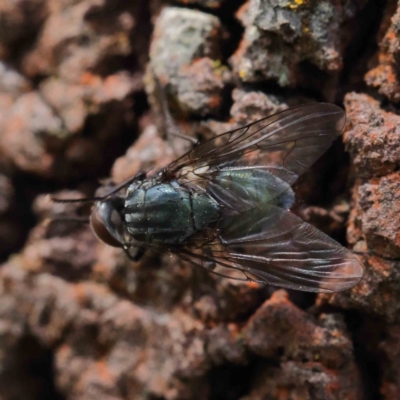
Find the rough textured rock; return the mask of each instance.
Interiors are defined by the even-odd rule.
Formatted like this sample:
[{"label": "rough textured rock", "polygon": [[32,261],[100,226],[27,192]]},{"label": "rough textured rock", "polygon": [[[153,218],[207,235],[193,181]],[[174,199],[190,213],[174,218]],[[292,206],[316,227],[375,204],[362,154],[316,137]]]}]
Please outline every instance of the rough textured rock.
[{"label": "rough textured rock", "polygon": [[334,315],[321,315],[318,320],[313,319],[308,314],[294,306],[288,299],[285,291],[278,291],[261,306],[251,318],[244,329],[244,340],[251,351],[268,359],[275,359],[278,353],[281,361],[280,366],[268,365],[260,365],[254,377],[254,386],[249,395],[241,398],[243,400],[252,400],[268,398],[284,398],[321,399],[358,399],[363,397],[360,379],[353,357],[352,345],[340,316]]},{"label": "rough textured rock", "polygon": [[254,388],[249,395],[241,398],[241,400],[254,400],[284,398],[297,398],[309,400],[318,399],[318,400],[347,399],[351,400],[362,398],[362,394],[357,390],[354,390],[354,377],[346,375],[339,377],[330,370],[317,363],[298,363],[291,361],[281,363],[280,368],[272,367],[267,367],[257,373]]},{"label": "rough textured rock", "polygon": [[366,276],[358,286],[346,293],[334,295],[328,302],[346,307],[359,309],[367,313],[375,313],[390,321],[398,321],[399,287],[398,275],[399,263],[399,243],[400,221],[398,216],[400,207],[399,189],[400,185],[400,176],[396,171],[399,161],[399,136],[397,132],[398,116],[391,112],[384,111],[376,100],[364,94],[349,93],[344,100],[348,117],[348,129],[344,136],[346,146],[352,155],[356,175],[358,179],[353,190],[353,207],[351,211],[348,230],[348,239],[355,249],[363,254],[366,266]]},{"label": "rough textured rock", "polygon": [[344,136],[345,143],[347,148],[352,155],[357,174],[361,178],[368,178],[386,175],[394,171],[400,165],[399,132],[399,125],[400,117],[394,113],[386,112],[379,107],[379,102],[364,94],[350,93],[345,97],[345,103],[349,124],[348,129]]},{"label": "rough textured rock", "polygon": [[205,115],[218,112],[222,102],[222,91],[225,80],[229,79],[229,74],[226,68],[221,63],[222,28],[220,20],[213,15],[198,11],[173,7],[165,7],[156,22],[150,52],[149,75],[150,79],[153,73],[159,79],[163,87],[166,87],[166,94],[172,96],[184,112]]},{"label": "rough textured rock", "polygon": [[398,64],[399,60],[400,16],[400,8],[395,13],[396,7],[396,2],[388,2],[386,15],[382,22],[380,32],[382,34],[384,30],[384,36],[380,41],[380,50],[377,56],[377,65],[366,74],[365,79],[369,85],[378,89],[380,93],[386,96],[392,101],[397,103],[400,99],[400,84],[398,78],[399,69]]},{"label": "rough textured rock", "polygon": [[[4,93],[0,98],[2,109],[0,115],[0,153],[20,170],[48,178],[76,179],[81,174],[94,174],[101,163],[109,163],[121,150],[121,146],[115,148],[114,152],[109,150],[111,144],[115,147],[115,139],[135,127],[131,108],[134,94],[142,88],[141,79],[145,55],[137,52],[146,50],[146,38],[136,42],[130,38],[147,31],[141,20],[143,5],[140,1],[129,7],[105,1],[67,1],[62,3],[50,1],[46,3],[35,2],[44,6],[46,18],[30,21],[27,17],[33,5],[28,6],[24,1],[14,10],[7,10],[15,17],[19,11],[35,29],[32,43],[19,59],[18,69],[3,65],[0,76]],[[33,88],[17,80],[19,68],[26,78],[41,81]],[[136,75],[119,63],[129,56],[138,67]],[[8,49],[11,53],[16,48],[7,42]],[[90,160],[85,155],[89,153],[93,154]],[[7,12],[3,17],[9,21]],[[25,20],[20,20],[21,28]]]},{"label": "rough textured rock", "polygon": [[398,259],[400,256],[400,236],[399,238],[400,222],[399,210],[400,204],[400,177],[399,173],[394,173],[383,177],[379,181],[373,180],[361,185],[358,189],[358,199],[362,213],[361,222],[362,229],[365,236],[366,243],[369,249],[379,256],[391,259]]},{"label": "rough textured rock", "polygon": [[[337,306],[360,310],[365,315],[373,314],[380,320],[387,321],[377,329],[369,325],[369,330],[365,329],[365,336],[374,329],[378,332],[369,348],[379,362],[381,374],[380,393],[383,399],[393,399],[397,397],[398,381],[398,369],[396,355],[398,351],[398,330],[399,252],[398,234],[400,230],[400,222],[398,218],[399,202],[399,175],[397,171],[399,163],[399,136],[397,131],[398,114],[382,109],[378,101],[364,94],[349,93],[344,100],[349,120],[348,130],[345,137],[346,146],[352,155],[358,180],[353,190],[353,207],[351,211],[348,232],[348,238],[358,251],[363,252],[366,268],[366,276],[360,285],[349,293],[335,295],[328,301]],[[398,12],[393,18],[392,23],[382,43],[379,56],[380,66],[369,72],[365,78],[368,84],[378,87],[380,92],[396,102],[396,81],[393,69],[395,65],[390,61],[393,54],[389,54],[389,48],[394,51],[394,47],[389,47],[389,41],[395,40],[394,30]],[[387,9],[394,9],[394,4]]]},{"label": "rough textured rock", "polygon": [[400,382],[399,381],[398,369],[399,367],[398,363],[399,347],[399,325],[394,325],[389,329],[385,338],[379,344],[380,355],[383,360],[382,362],[384,366],[382,375],[382,380],[381,393],[384,398],[388,400],[396,399],[398,392]]},{"label": "rough textured rock", "polygon": [[261,80],[270,79],[276,80],[280,86],[293,86],[300,83],[304,83],[302,75],[304,72],[301,67],[302,63],[306,62],[329,74],[336,74],[342,69],[343,63],[344,48],[347,43],[345,23],[357,13],[365,5],[364,1],[354,2],[342,1],[338,2],[324,1],[249,0],[237,15],[245,27],[244,37],[237,50],[231,58],[231,63],[236,74],[245,82],[256,82]]},{"label": "rough textured rock", "polygon": [[[257,0],[225,2],[221,0],[136,1],[86,0],[25,0],[0,3],[0,254],[0,399],[211,400],[311,399],[350,400],[397,399],[399,390],[400,318],[400,173],[398,53],[400,4],[389,0],[383,9],[380,1],[348,0]],[[192,145],[171,135],[171,130],[200,140],[304,102],[335,100],[346,108],[348,120],[343,137],[294,185],[299,198],[292,210],[358,253],[367,270],[361,283],[349,291],[328,295],[314,295],[224,279],[196,269],[173,256],[148,254],[136,264],[128,260],[121,249],[110,247],[96,240],[87,222],[91,203],[52,203],[46,194],[75,199],[107,192],[113,182],[119,183],[143,170],[152,174]],[[164,92],[177,127],[172,126],[161,110]]]},{"label": "rough textured rock", "polygon": [[0,15],[2,23],[0,27],[0,54],[1,58],[12,58],[13,47],[15,48],[20,46],[25,41],[30,40],[32,36],[36,34],[40,26],[48,15],[47,0],[23,0],[16,2],[3,2],[0,6]]}]

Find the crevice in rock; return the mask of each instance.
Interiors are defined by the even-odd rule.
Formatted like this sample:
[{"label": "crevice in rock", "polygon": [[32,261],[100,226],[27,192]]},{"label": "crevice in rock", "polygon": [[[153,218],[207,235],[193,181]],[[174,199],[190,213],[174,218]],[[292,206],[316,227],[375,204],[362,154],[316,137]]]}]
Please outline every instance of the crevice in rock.
[{"label": "crevice in rock", "polygon": [[64,396],[56,389],[54,373],[54,355],[52,351],[43,347],[33,336],[25,336],[20,342],[10,358],[0,376],[0,389],[3,397],[9,399],[56,400],[63,400]]},{"label": "crevice in rock", "polygon": [[382,374],[381,370],[382,366],[382,356],[379,351],[379,344],[383,337],[385,324],[377,318],[366,316],[354,311],[341,311],[344,315],[346,324],[352,338],[355,360],[361,375],[361,381],[364,386],[365,400],[384,400],[380,392]]},{"label": "crevice in rock", "polygon": [[238,400],[250,391],[251,385],[255,369],[255,363],[248,365],[236,365],[227,363],[213,368],[208,373],[208,382],[210,382],[210,393],[209,400]]}]

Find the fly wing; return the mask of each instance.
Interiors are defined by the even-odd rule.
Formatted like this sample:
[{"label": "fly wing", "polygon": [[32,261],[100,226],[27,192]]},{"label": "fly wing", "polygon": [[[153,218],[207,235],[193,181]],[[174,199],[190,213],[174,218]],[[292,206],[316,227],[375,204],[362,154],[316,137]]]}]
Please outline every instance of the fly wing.
[{"label": "fly wing", "polygon": [[182,179],[186,178],[209,181],[217,171],[233,169],[263,169],[289,184],[293,184],[299,176],[307,170],[329,147],[333,141],[340,135],[345,123],[345,113],[341,108],[335,105],[326,103],[311,103],[292,108],[241,127],[221,134],[197,146],[169,165],[166,169],[170,174]]},{"label": "fly wing", "polygon": [[188,245],[180,254],[182,258],[212,270],[217,274],[235,279],[258,282],[291,289],[314,292],[335,292],[351,288],[359,282],[363,275],[363,266],[351,252],[323,233],[293,214],[281,208],[269,205],[264,205],[259,208],[225,218],[219,222],[214,236],[206,240],[200,239],[197,246],[195,241]]},{"label": "fly wing", "polygon": [[333,104],[325,103],[310,103],[286,110],[272,116],[266,117],[242,127],[221,134],[197,146],[170,164],[167,168],[170,172],[182,175],[195,171],[204,174],[204,167],[209,167],[210,172],[217,167],[219,168],[239,166],[250,166],[260,168],[267,168],[275,174],[279,174],[280,169],[285,181],[291,184],[315,162],[328,148],[335,139],[340,135],[345,123],[345,113],[341,108]]}]

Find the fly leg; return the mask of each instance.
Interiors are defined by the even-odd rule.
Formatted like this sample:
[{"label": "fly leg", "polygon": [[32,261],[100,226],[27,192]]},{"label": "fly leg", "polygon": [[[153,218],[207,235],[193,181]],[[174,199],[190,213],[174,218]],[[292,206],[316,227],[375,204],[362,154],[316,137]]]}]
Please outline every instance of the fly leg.
[{"label": "fly leg", "polygon": [[57,198],[50,196],[51,201],[58,203],[81,203],[92,202],[103,201],[107,198],[117,193],[124,188],[136,181],[143,181],[146,176],[146,172],[140,171],[134,176],[129,178],[118,185],[114,187],[108,192],[102,196],[96,197],[79,198],[73,199],[67,199]]},{"label": "fly leg", "polygon": [[[140,261],[142,259],[145,254],[145,249],[142,247],[131,246],[129,245],[124,245],[123,248],[124,251],[127,256],[131,261],[136,262]],[[137,250],[133,253],[132,254],[132,249]]]},{"label": "fly leg", "polygon": [[172,117],[168,104],[164,88],[162,86],[157,76],[153,72],[153,77],[155,84],[155,88],[159,98],[161,104],[162,112],[164,116],[166,124],[166,134],[167,138],[173,147],[175,152],[177,152],[174,143],[174,138],[179,138],[187,141],[194,145],[198,144],[197,139],[189,136],[182,132],[182,131],[175,123]]},{"label": "fly leg", "polygon": [[216,282],[212,277],[208,270],[211,267],[203,265],[203,267],[197,266],[193,266],[191,280],[191,293],[192,291],[191,303],[192,311],[194,315],[203,320],[210,319],[214,320],[220,315],[222,310],[220,297],[216,286]]}]

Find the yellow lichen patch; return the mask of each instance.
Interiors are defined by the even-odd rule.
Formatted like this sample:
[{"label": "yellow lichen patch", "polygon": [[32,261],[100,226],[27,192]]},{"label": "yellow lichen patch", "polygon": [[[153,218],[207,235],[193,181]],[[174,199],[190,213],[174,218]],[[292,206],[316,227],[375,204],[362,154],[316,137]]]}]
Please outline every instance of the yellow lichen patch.
[{"label": "yellow lichen patch", "polygon": [[222,67],[222,64],[220,60],[212,60],[212,68],[214,69],[218,69]]},{"label": "yellow lichen patch", "polygon": [[212,60],[212,67],[214,74],[215,74],[221,77],[222,76],[225,71],[226,73],[227,68],[225,65],[224,66],[220,60]]},{"label": "yellow lichen patch", "polygon": [[298,7],[303,5],[306,4],[306,0],[294,0],[293,3],[289,3],[288,6],[290,9],[294,9],[298,8]]},{"label": "yellow lichen patch", "polygon": [[246,75],[246,71],[243,69],[239,71],[239,75],[241,79],[244,79]]}]

